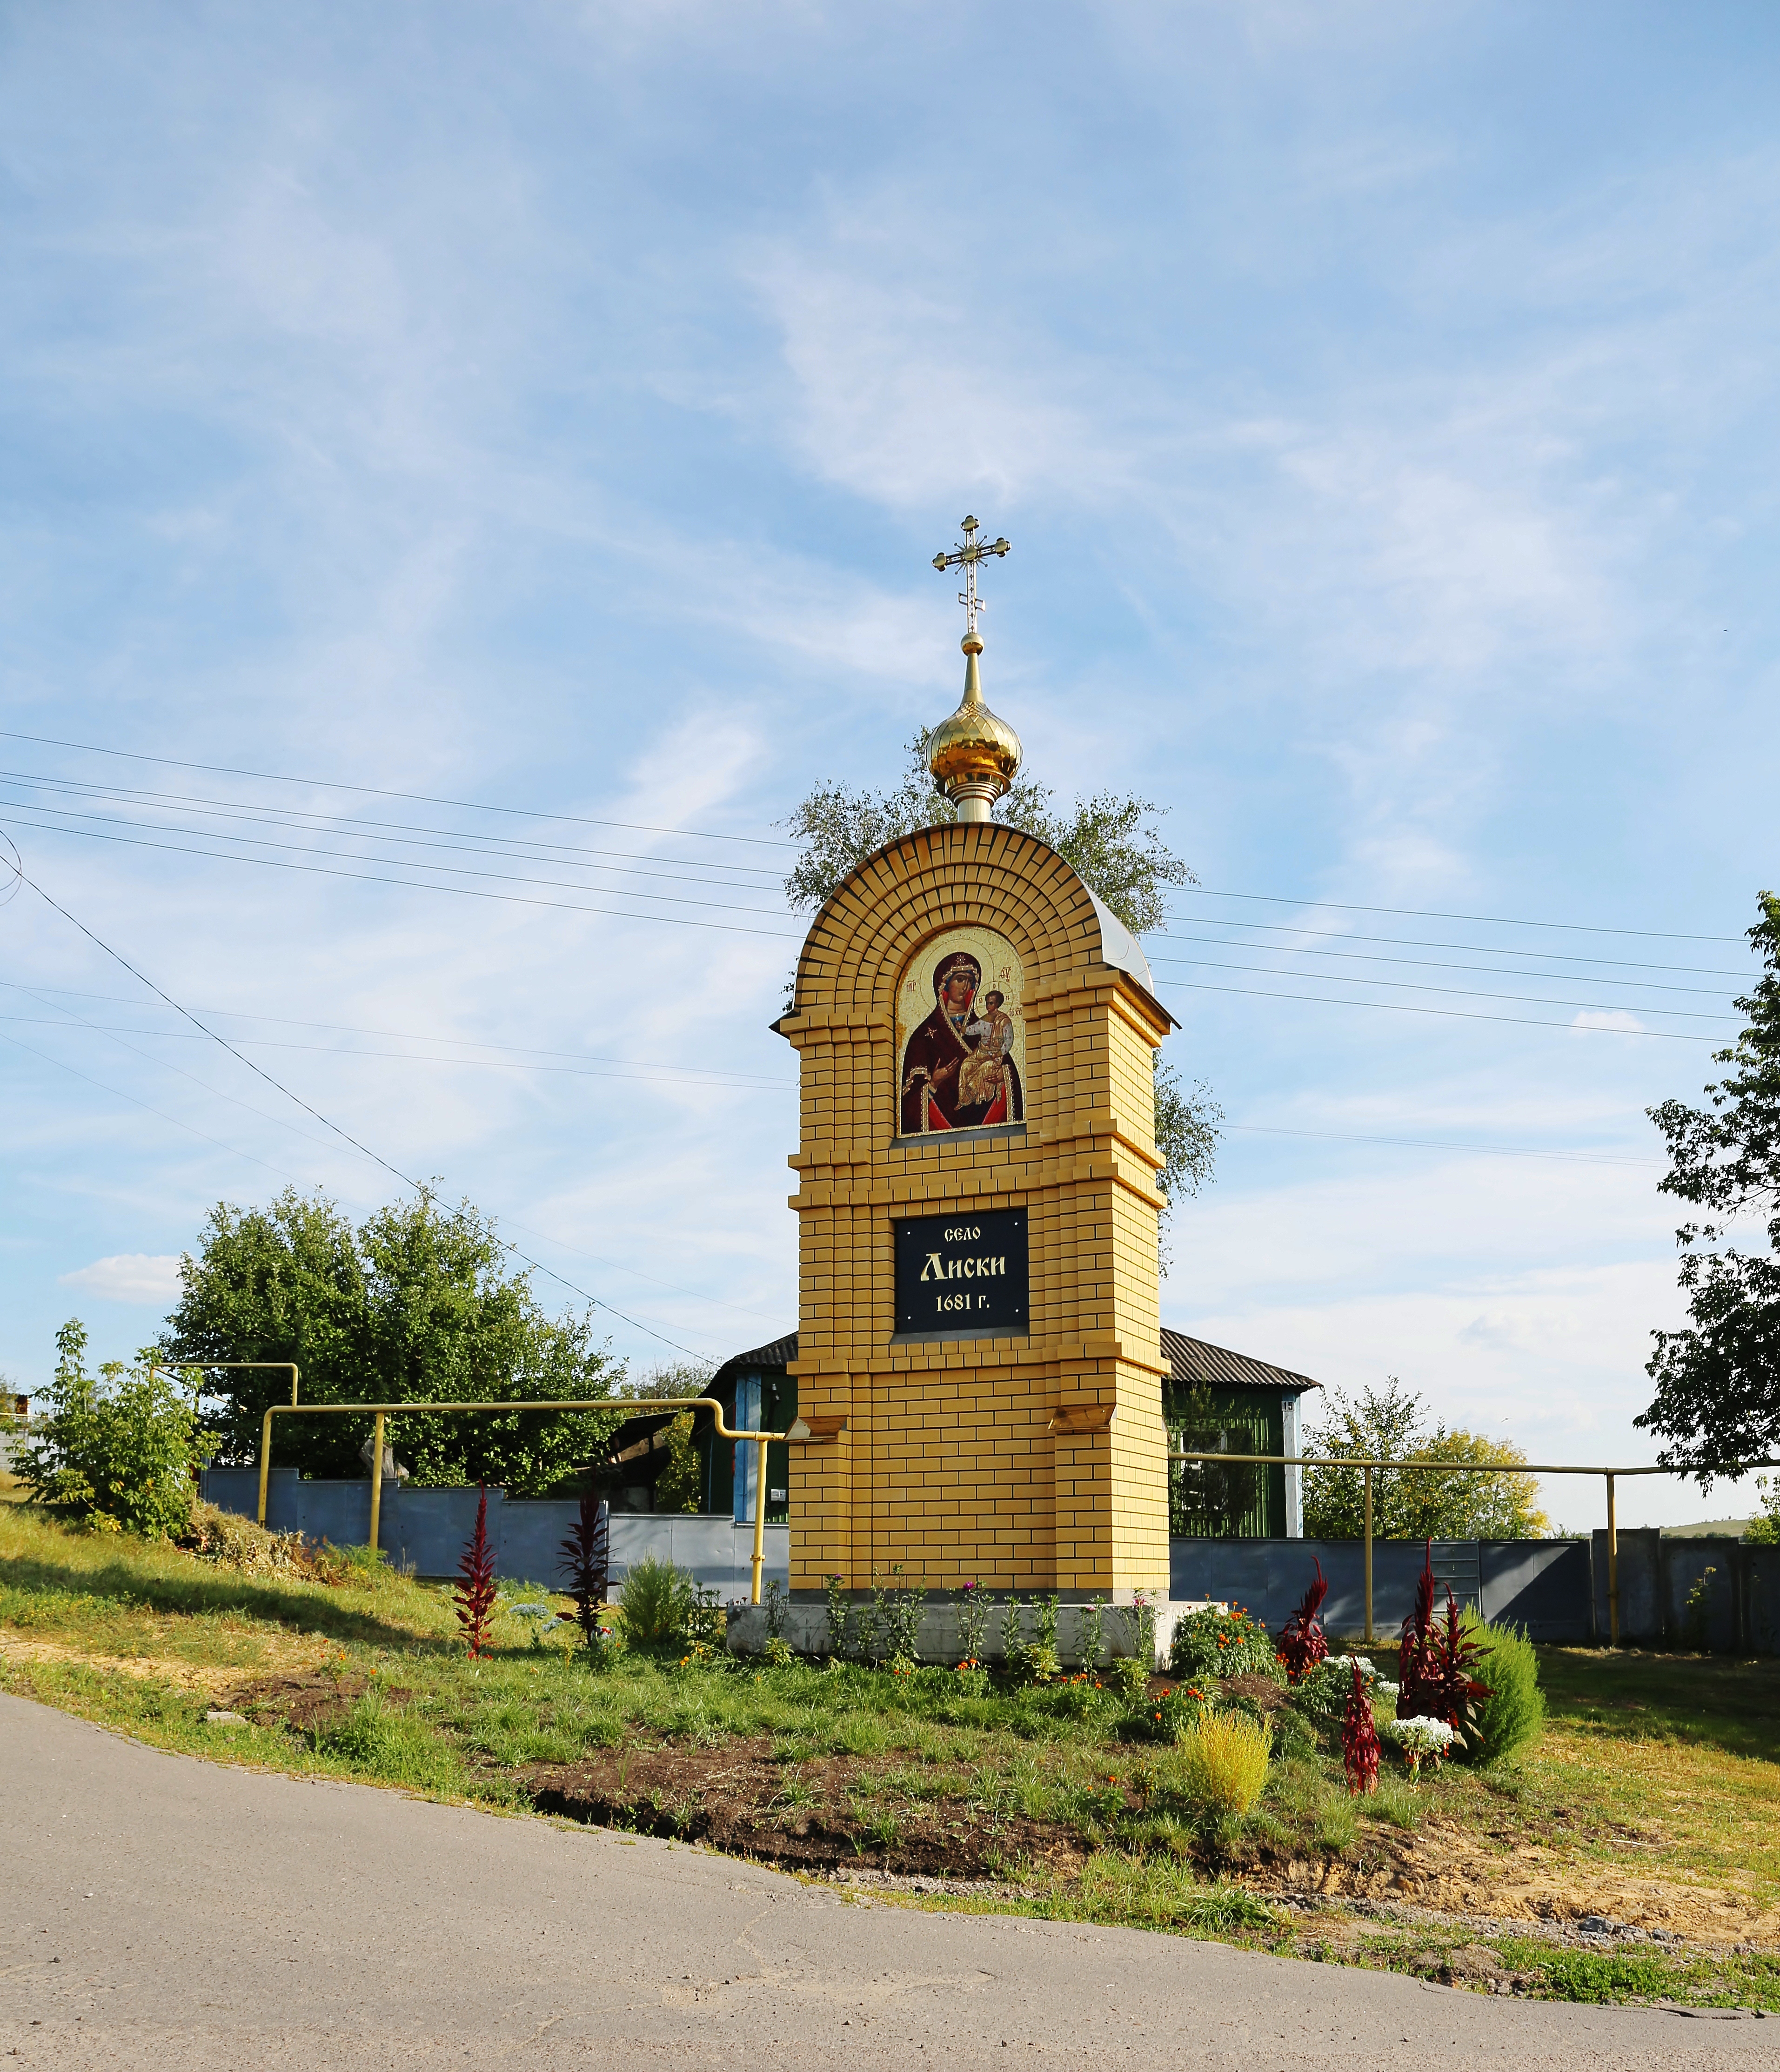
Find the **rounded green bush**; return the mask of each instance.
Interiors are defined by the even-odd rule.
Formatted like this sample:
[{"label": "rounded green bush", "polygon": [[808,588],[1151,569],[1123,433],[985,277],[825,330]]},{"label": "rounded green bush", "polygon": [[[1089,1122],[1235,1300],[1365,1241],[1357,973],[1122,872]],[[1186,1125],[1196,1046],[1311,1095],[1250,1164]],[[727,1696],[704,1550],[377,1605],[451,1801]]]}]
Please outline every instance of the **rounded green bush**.
[{"label": "rounded green bush", "polygon": [[1521,1629],[1481,1622],[1467,1622],[1470,1632],[1490,1651],[1474,1668],[1478,1680],[1489,1687],[1490,1696],[1478,1703],[1476,1716],[1482,1760],[1498,1762],[1534,1742],[1543,1730],[1547,1706],[1540,1685],[1536,1652]]}]

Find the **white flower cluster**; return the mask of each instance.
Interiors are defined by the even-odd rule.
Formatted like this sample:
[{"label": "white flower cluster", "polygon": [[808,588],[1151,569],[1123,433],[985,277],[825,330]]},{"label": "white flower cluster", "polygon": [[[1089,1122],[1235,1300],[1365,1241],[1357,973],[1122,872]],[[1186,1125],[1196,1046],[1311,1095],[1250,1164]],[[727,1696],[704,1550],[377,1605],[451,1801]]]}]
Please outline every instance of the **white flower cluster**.
[{"label": "white flower cluster", "polygon": [[1455,1730],[1449,1723],[1423,1715],[1381,1723],[1379,1729],[1381,1737],[1414,1756],[1443,1753],[1455,1738]]},{"label": "white flower cluster", "polygon": [[1400,1684],[1379,1678],[1371,1685],[1372,1692],[1376,1697],[1394,1700],[1400,1695]]},{"label": "white flower cluster", "polygon": [[1357,1664],[1363,1683],[1371,1683],[1377,1678],[1377,1671],[1371,1659],[1363,1655],[1339,1655],[1326,1657],[1323,1666],[1331,1671],[1339,1672],[1345,1680],[1350,1680],[1351,1668]]}]

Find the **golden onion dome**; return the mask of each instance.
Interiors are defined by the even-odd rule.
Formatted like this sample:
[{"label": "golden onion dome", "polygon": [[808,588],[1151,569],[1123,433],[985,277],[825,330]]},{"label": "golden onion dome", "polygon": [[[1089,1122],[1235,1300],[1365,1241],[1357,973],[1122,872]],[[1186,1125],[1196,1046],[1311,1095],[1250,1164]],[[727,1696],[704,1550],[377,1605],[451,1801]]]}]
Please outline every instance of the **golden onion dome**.
[{"label": "golden onion dome", "polygon": [[968,659],[963,701],[955,712],[933,730],[927,744],[929,768],[939,787],[962,806],[968,798],[990,802],[1006,794],[1022,759],[1022,746],[1014,729],[992,712],[982,700],[977,657],[984,647],[980,634],[970,632],[961,644]]}]

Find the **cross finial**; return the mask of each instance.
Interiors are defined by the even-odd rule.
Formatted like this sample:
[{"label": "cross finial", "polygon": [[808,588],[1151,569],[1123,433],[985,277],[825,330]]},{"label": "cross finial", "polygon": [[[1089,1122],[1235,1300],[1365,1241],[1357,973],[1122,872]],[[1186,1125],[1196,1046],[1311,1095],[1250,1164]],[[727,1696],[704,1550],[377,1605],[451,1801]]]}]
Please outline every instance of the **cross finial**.
[{"label": "cross finial", "polygon": [[962,521],[963,541],[952,552],[936,554],[932,565],[943,574],[951,567],[961,566],[964,572],[965,588],[958,595],[967,613],[967,640],[976,638],[977,615],[985,608],[976,593],[976,574],[979,563],[989,556],[1004,558],[1009,550],[1009,542],[1003,536],[989,542],[978,540],[978,520],[968,514]]}]

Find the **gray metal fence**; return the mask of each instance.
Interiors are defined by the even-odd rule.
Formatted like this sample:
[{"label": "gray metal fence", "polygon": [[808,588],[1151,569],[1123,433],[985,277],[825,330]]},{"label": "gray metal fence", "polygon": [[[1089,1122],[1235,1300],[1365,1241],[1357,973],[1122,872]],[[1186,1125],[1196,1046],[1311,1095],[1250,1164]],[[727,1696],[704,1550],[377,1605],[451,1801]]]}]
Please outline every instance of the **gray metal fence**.
[{"label": "gray metal fence", "polygon": [[[612,1573],[615,1584],[648,1555],[671,1560],[726,1599],[748,1594],[754,1529],[721,1516],[614,1512],[610,1519]],[[453,1575],[474,1527],[479,1492],[473,1486],[416,1490],[384,1483],[379,1541],[393,1564],[425,1577]],[[272,1530],[301,1531],[310,1541],[361,1546],[368,1542],[371,1486],[368,1479],[303,1480],[297,1470],[273,1468],[269,1478],[267,1523]],[[487,1527],[499,1577],[559,1587],[560,1548],[579,1510],[573,1501],[510,1499],[498,1488],[488,1489]],[[257,1512],[258,1471],[244,1469],[210,1469],[202,1478],[201,1494],[222,1509],[253,1518]],[[765,1531],[765,1576],[789,1583],[789,1527],[769,1525]]]}]

